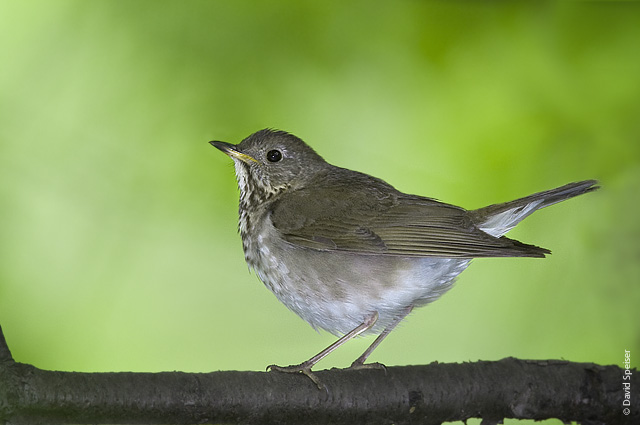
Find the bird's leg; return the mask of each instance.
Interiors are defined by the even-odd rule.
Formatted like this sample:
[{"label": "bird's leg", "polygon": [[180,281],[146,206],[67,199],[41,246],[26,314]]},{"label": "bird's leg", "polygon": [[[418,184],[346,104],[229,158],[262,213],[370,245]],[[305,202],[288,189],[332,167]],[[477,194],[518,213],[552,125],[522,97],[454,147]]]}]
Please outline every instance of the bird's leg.
[{"label": "bird's leg", "polygon": [[363,364],[366,360],[377,347],[413,309],[413,306],[410,306],[389,325],[383,331],[365,351],[362,355],[353,362],[350,368],[355,369],[359,369],[374,368],[383,369],[386,367],[380,363],[375,363]]},{"label": "bird's leg", "polygon": [[298,365],[283,366],[271,365],[267,367],[267,370],[291,373],[300,373],[305,375],[308,377],[322,390],[323,386],[317,378],[311,371],[311,368],[318,362],[345,343],[371,328],[374,326],[378,318],[378,313],[375,312],[366,318],[364,322],[320,352],[308,360]]}]

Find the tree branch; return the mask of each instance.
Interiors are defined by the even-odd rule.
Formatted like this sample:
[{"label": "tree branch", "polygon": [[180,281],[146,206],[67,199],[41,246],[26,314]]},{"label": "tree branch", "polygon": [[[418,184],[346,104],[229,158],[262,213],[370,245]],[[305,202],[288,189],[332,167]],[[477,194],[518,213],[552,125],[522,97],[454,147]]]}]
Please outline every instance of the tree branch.
[{"label": "tree branch", "polygon": [[160,373],[81,373],[48,371],[14,361],[0,329],[0,420],[14,424],[35,422],[91,424],[106,423],[177,423],[333,423],[337,424],[380,423],[410,423],[433,424],[476,417],[484,418],[487,423],[497,423],[504,418],[534,419],[559,418],[566,422],[625,424],[640,423],[640,395],[635,382],[631,386],[629,415],[623,414],[623,368],[562,361],[531,361],[508,358],[499,361],[456,364],[433,364],[422,366],[390,367],[385,370],[329,370],[315,372],[327,390],[319,390],[307,377],[275,372],[245,372],[227,371],[207,373],[164,372]]}]

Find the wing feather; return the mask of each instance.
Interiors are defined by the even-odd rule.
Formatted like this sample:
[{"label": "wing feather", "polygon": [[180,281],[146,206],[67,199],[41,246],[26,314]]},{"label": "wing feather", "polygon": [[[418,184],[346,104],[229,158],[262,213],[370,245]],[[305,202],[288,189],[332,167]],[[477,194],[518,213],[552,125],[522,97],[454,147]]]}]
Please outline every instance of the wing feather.
[{"label": "wing feather", "polygon": [[388,186],[380,188],[373,185],[365,191],[353,191],[344,197],[344,187],[314,188],[313,194],[306,190],[299,190],[288,194],[274,203],[270,211],[272,223],[286,241],[298,246],[327,251],[357,252],[362,254],[419,257],[470,258],[479,257],[544,257],[548,250],[504,237],[494,237],[479,229],[472,221],[466,210],[428,198],[403,194]]}]

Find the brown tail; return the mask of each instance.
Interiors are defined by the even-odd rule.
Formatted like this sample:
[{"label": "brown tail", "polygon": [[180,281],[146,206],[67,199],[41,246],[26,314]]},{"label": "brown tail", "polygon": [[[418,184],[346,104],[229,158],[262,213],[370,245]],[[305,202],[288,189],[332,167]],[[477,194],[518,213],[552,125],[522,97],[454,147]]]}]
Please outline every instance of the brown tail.
[{"label": "brown tail", "polygon": [[494,236],[501,236],[510,230],[522,220],[537,210],[576,196],[593,191],[599,188],[595,179],[572,183],[553,189],[537,193],[512,201],[504,203],[491,205],[470,212],[472,219],[480,229]]}]

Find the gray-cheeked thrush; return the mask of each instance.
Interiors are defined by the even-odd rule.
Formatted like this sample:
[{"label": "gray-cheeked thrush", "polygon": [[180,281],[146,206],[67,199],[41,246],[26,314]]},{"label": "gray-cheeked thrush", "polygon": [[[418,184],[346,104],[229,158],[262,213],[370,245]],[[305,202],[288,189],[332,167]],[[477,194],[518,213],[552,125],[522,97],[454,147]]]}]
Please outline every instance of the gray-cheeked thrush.
[{"label": "gray-cheeked thrush", "polygon": [[348,340],[365,333],[377,333],[378,337],[350,367],[370,367],[364,362],[382,340],[414,309],[434,301],[451,288],[457,276],[477,257],[544,257],[550,250],[509,239],[503,235],[536,210],[596,189],[595,179],[572,183],[512,201],[470,211],[429,198],[402,193],[378,178],[329,164],[301,139],[287,132],[265,129],[252,134],[237,145],[216,141],[209,142],[233,159],[240,193],[239,226],[246,262],[280,301],[315,328],[321,328],[340,337],[335,343],[302,364],[283,367],[272,365],[271,370],[304,373],[320,386],[310,369],[319,361]]}]

